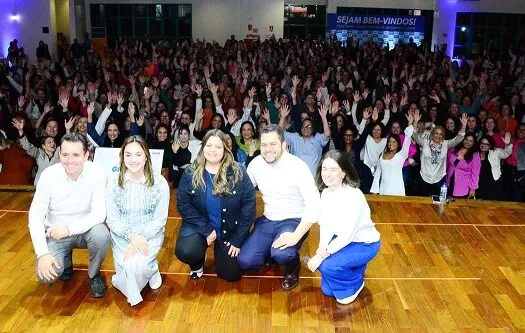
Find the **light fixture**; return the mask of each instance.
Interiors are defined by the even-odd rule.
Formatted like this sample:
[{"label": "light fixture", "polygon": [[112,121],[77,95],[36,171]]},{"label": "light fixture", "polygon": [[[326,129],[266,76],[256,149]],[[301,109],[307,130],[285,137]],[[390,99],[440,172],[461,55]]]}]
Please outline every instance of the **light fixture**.
[{"label": "light fixture", "polygon": [[461,26],[461,31],[464,32],[468,29],[464,26],[462,28]]},{"label": "light fixture", "polygon": [[9,18],[11,22],[19,22],[20,20],[20,15],[18,14],[11,14]]}]

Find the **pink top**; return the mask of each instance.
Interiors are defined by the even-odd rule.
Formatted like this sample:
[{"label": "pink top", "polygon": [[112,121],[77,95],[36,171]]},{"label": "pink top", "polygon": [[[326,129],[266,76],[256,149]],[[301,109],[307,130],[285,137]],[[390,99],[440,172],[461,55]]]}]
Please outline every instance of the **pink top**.
[{"label": "pink top", "polygon": [[453,196],[458,197],[467,195],[471,189],[477,189],[478,187],[481,164],[479,153],[474,153],[471,161],[461,160],[455,166],[455,162],[457,158],[457,154],[454,148],[448,151],[447,164],[447,172],[446,179],[447,185],[450,185],[450,181],[453,174],[455,176],[454,181]]},{"label": "pink top", "polygon": [[[413,142],[411,142],[409,149],[408,156],[403,165],[403,167],[410,165],[409,159],[410,159],[417,154],[417,145]],[[404,133],[400,133],[399,135],[401,142],[401,147],[403,144],[405,139],[405,135]]]}]

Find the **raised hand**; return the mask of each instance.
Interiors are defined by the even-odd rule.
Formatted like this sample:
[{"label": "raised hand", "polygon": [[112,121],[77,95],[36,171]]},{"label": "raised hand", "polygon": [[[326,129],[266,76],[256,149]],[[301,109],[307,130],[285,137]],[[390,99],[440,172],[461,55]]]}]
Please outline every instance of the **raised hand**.
[{"label": "raised hand", "polygon": [[92,116],[95,110],[95,102],[91,102],[88,106],[87,111],[88,115],[91,116]]},{"label": "raised hand", "polygon": [[296,90],[298,83],[299,85],[300,80],[297,75],[294,75],[292,79],[292,89],[295,90]]},{"label": "raised hand", "polygon": [[16,118],[13,118],[12,123],[13,127],[18,130],[18,131],[21,136],[24,132],[24,127],[25,121],[24,119],[20,119],[20,120]]},{"label": "raised hand", "polygon": [[391,95],[387,93],[384,97],[383,100],[385,104],[385,108],[387,108],[388,110],[390,103],[391,99]]},{"label": "raised hand", "polygon": [[400,102],[400,106],[403,107],[408,104],[408,97],[407,95],[403,95]]},{"label": "raised hand", "polygon": [[181,145],[181,139],[177,139],[177,140],[173,142],[172,147],[173,152],[176,153],[179,149]]},{"label": "raised hand", "polygon": [[75,117],[71,117],[69,120],[64,120],[65,128],[67,133],[69,133],[73,127],[73,126],[75,122]]},{"label": "raised hand", "polygon": [[210,89],[211,93],[215,95],[216,93],[217,95],[218,87],[216,84],[212,83],[211,84],[209,87],[209,91]]},{"label": "raised hand", "polygon": [[322,118],[326,118],[328,113],[328,109],[325,105],[321,105],[320,110],[319,108],[319,113]]},{"label": "raised hand", "polygon": [[121,106],[124,102],[124,94],[122,93],[118,93],[117,98],[117,102],[118,106]]},{"label": "raised hand", "polygon": [[421,119],[421,115],[419,109],[416,109],[413,114],[413,121],[414,127]]},{"label": "raised hand", "polygon": [[368,107],[363,110],[363,119],[368,120],[370,118],[372,111],[370,107]]},{"label": "raised hand", "polygon": [[285,118],[289,115],[290,111],[290,110],[289,106],[285,104],[285,105],[282,106],[279,111],[280,111],[281,117],[281,118]]},{"label": "raised hand", "polygon": [[144,123],[145,119],[144,115],[140,115],[137,121],[136,120],[137,126],[141,127]]},{"label": "raised hand", "polygon": [[359,101],[361,97],[359,92],[357,89],[355,92],[354,90],[353,97],[353,102],[357,104]]},{"label": "raised hand", "polygon": [[26,101],[25,97],[24,95],[20,95],[17,101],[17,104],[19,108],[22,108],[24,105]]},{"label": "raised hand", "polygon": [[370,91],[368,88],[365,88],[363,92],[363,99],[367,99],[368,95],[369,95]]},{"label": "raised hand", "polygon": [[266,94],[267,98],[270,98],[272,90],[271,83],[266,83],[266,88],[265,86]]},{"label": "raised hand", "polygon": [[412,125],[414,122],[414,116],[412,112],[407,112],[409,113],[405,115],[408,121],[408,126]]},{"label": "raised hand", "polygon": [[349,101],[345,99],[344,101],[343,99],[343,105],[345,109],[347,114],[349,114],[351,111],[351,109]]},{"label": "raised hand", "polygon": [[467,125],[468,117],[466,113],[463,113],[460,119],[461,125],[462,123],[462,128],[465,129]]},{"label": "raised hand", "polygon": [[334,115],[338,113],[339,109],[339,101],[335,100],[332,104],[331,111],[332,115]]},{"label": "raised hand", "polygon": [[503,143],[504,141],[505,145],[509,145],[511,142],[511,137],[512,137],[510,132],[506,132],[504,137],[503,139]]},{"label": "raised hand", "polygon": [[238,118],[238,117],[237,113],[235,109],[229,109],[228,111],[227,118],[228,122],[233,125]]}]

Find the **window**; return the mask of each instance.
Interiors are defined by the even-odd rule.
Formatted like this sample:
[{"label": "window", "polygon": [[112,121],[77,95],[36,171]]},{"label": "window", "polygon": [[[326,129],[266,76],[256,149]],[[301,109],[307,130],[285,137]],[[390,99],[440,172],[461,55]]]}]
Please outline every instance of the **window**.
[{"label": "window", "polygon": [[520,45],[523,41],[520,39],[521,29],[525,23],[525,15],[521,14],[481,13],[457,13],[456,20],[455,38],[453,56],[456,57],[463,56],[470,59],[482,54],[486,49],[489,41],[492,41],[491,50],[497,53],[504,52],[509,48],[516,47]]},{"label": "window", "polygon": [[322,31],[321,35],[325,34],[324,33],[326,22],[326,6],[322,5],[298,5],[290,4],[284,6],[284,37],[287,38],[297,35],[302,38],[306,38],[308,34],[314,35]]},{"label": "window", "polygon": [[192,34],[192,4],[91,4],[91,19],[92,31],[106,31],[105,37],[109,39],[114,39],[121,37],[141,38],[145,36],[150,36],[155,39],[164,37],[173,38],[191,38]]}]

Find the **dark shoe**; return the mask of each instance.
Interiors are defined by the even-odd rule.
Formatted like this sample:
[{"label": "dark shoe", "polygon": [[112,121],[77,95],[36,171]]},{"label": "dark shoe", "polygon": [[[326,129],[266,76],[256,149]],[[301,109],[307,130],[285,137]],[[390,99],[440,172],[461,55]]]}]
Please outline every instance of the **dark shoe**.
[{"label": "dark shoe", "polygon": [[203,268],[202,266],[199,270],[193,271],[190,272],[190,278],[194,280],[196,280],[200,279],[203,275]]},{"label": "dark shoe", "polygon": [[99,274],[98,273],[95,277],[90,279],[91,295],[96,298],[100,298],[104,296],[106,292],[107,288],[106,283],[103,277]]},{"label": "dark shoe", "polygon": [[62,274],[59,278],[63,281],[68,281],[72,279],[73,273],[73,267],[71,266],[69,267],[64,269],[63,273]]},{"label": "dark shoe", "polygon": [[282,282],[282,289],[286,291],[289,291],[295,288],[299,283],[299,276],[297,271],[296,273],[290,274],[285,275],[284,279]]},{"label": "dark shoe", "polygon": [[259,271],[260,274],[264,274],[265,273],[269,270],[273,268],[276,264],[277,263],[270,258],[266,260],[265,261],[261,267]]}]

